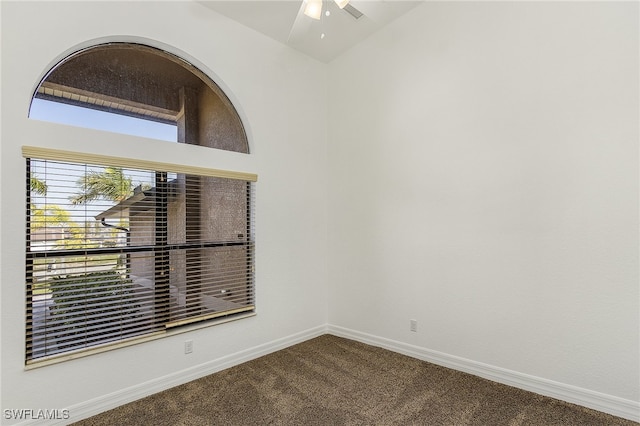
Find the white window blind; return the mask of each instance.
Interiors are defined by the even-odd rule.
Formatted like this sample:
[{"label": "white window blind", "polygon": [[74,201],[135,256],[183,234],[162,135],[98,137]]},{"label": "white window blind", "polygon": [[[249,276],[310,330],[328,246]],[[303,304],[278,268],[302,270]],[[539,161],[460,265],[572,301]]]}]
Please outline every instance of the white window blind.
[{"label": "white window blind", "polygon": [[64,161],[61,152],[25,148],[27,179],[26,215],[27,363],[51,356],[141,337],[193,322],[254,311],[254,267],[253,200],[255,175],[203,169],[107,157],[67,155],[76,161]]}]

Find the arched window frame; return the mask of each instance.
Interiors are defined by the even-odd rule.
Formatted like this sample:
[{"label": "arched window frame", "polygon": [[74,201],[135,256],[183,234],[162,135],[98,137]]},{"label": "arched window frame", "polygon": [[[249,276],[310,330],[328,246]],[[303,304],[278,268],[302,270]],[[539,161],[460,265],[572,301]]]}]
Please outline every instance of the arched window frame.
[{"label": "arched window frame", "polygon": [[236,107],[219,85],[196,65],[176,54],[163,49],[137,42],[110,41],[81,48],[63,57],[45,74],[35,89],[32,100],[43,99],[153,121],[176,124],[178,128],[177,142],[249,154],[249,144],[244,122]]}]

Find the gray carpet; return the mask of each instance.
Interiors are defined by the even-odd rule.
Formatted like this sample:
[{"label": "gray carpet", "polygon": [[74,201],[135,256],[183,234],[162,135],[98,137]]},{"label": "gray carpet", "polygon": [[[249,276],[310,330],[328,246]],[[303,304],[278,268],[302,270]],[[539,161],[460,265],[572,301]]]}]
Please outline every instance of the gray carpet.
[{"label": "gray carpet", "polygon": [[324,335],[266,356],[125,405],[77,423],[82,426],[97,425],[511,425],[639,425],[634,422],[504,385],[357,342],[329,335]]}]

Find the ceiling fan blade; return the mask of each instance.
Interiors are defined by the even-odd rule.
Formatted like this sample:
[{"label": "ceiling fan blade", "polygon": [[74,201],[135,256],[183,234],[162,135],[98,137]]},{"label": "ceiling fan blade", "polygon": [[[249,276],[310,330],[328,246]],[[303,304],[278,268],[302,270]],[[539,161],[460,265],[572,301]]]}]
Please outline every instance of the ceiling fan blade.
[{"label": "ceiling fan blade", "polygon": [[347,4],[346,4],[342,10],[346,11],[347,12],[352,15],[355,19],[360,19],[363,15],[363,13],[361,12],[349,3]]}]

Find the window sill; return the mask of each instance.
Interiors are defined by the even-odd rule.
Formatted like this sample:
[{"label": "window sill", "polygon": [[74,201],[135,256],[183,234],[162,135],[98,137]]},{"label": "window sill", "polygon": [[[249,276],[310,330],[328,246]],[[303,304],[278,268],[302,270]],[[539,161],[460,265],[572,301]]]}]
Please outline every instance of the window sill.
[{"label": "window sill", "polygon": [[258,315],[254,311],[239,314],[228,317],[217,318],[211,320],[194,323],[157,332],[138,337],[134,337],[123,341],[94,346],[90,348],[80,349],[62,354],[45,357],[30,361],[23,367],[25,371],[31,370],[92,355],[156,340],[176,335],[190,332],[238,320]]}]

